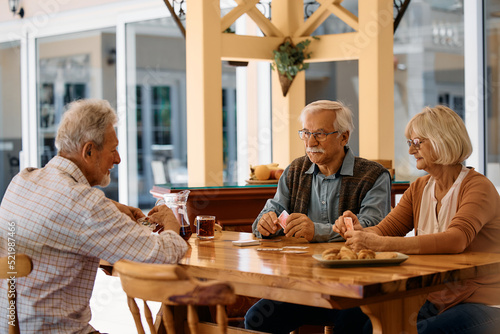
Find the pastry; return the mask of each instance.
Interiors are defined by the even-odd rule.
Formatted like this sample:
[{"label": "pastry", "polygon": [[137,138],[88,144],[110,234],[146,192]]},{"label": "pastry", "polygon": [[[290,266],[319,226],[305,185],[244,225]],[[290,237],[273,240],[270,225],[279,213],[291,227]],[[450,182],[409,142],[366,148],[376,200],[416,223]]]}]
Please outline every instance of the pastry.
[{"label": "pastry", "polygon": [[356,253],[349,248],[344,246],[340,249],[339,253],[340,259],[345,260],[352,260],[357,259],[357,257]]},{"label": "pastry", "polygon": [[375,259],[376,254],[372,250],[366,249],[362,249],[364,250],[359,251],[357,257],[358,255],[358,259]]},{"label": "pastry", "polygon": [[339,253],[339,249],[337,248],[332,248],[325,250],[322,254],[322,258],[325,260],[333,260],[340,259]]}]

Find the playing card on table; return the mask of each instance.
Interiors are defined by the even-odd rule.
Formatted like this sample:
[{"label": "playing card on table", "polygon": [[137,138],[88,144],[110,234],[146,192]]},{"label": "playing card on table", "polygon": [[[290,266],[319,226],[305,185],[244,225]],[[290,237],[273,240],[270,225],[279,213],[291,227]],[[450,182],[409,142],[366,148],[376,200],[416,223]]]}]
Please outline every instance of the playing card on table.
[{"label": "playing card on table", "polygon": [[354,230],[353,225],[352,218],[350,217],[344,217],[344,222],[346,226],[346,230],[348,231],[352,231]]},{"label": "playing card on table", "polygon": [[285,229],[286,225],[287,216],[288,218],[289,214],[285,211],[287,210],[282,211],[282,212],[278,218],[280,226],[284,229]]}]

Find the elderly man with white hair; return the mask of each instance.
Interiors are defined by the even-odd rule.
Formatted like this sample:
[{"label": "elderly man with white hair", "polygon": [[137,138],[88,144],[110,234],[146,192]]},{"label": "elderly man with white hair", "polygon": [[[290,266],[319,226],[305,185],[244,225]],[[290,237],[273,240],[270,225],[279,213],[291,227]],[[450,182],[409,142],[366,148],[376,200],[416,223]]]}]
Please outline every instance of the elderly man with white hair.
[{"label": "elderly man with white hair", "polygon": [[[362,158],[356,157],[347,144],[354,128],[351,111],[341,102],[320,100],[306,106],[300,116],[303,128],[298,133],[304,143],[306,154],[292,162],[285,170],[279,181],[275,197],[269,200],[252,226],[254,234],[259,237],[266,237],[281,233],[291,236],[302,237],[312,242],[326,242],[343,240],[337,233],[332,232],[332,227],[338,217],[348,210],[356,213],[362,226],[374,226],[390,212],[391,179],[388,171],[379,164]],[[286,222],[286,228],[282,229],[278,222],[278,217],[285,209],[290,215]]]},{"label": "elderly man with white hair", "polygon": [[[63,116],[56,138],[57,155],[42,168],[26,168],[13,178],[0,205],[0,231],[1,237],[0,256],[8,256],[8,236],[15,241],[15,253],[24,253],[31,257],[34,270],[26,277],[16,279],[17,305],[20,333],[98,333],[89,324],[91,317],[89,304],[100,259],[113,263],[121,259],[153,263],[177,263],[184,255],[188,248],[186,243],[179,235],[179,225],[173,213],[164,205],[156,207],[149,213],[149,220],[164,227],[162,234],[152,234],[150,229],[137,223],[137,219],[145,215],[140,210],[113,202],[94,186],[107,186],[110,181],[110,171],[114,165],[120,163],[120,156],[117,150],[118,142],[114,127],[117,121],[117,115],[106,100],[81,100],[72,103]],[[0,308],[4,319],[8,319],[7,285],[2,284],[0,290]],[[0,321],[0,332],[8,333],[7,321]]]},{"label": "elderly man with white hair", "polygon": [[[379,223],[390,211],[391,180],[388,171],[378,163],[354,156],[348,145],[349,140],[354,128],[351,110],[340,102],[323,100],[311,103],[304,108],[300,116],[302,127],[298,132],[305,145],[306,155],[296,159],[287,167],[280,178],[275,196],[269,200],[251,227],[255,236],[264,238],[281,235],[301,237],[311,242],[328,242],[345,240],[337,233],[333,232],[332,227],[337,219],[345,211],[349,210],[355,213],[363,227],[373,226]],[[340,311],[309,307],[272,301],[263,299],[256,303],[245,315],[245,328],[271,333],[288,333],[304,324],[315,325],[335,324],[335,333],[355,332],[357,324],[364,325],[365,316],[358,308]],[[285,210],[289,215],[283,229],[279,222],[278,217]]]}]

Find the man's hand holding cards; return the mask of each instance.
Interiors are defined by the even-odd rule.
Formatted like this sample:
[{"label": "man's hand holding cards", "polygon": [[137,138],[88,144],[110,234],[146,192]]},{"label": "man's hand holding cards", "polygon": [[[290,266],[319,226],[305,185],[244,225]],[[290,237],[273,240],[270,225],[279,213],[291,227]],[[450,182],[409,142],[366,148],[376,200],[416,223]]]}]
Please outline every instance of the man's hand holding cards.
[{"label": "man's hand holding cards", "polygon": [[286,226],[286,221],[289,215],[286,210],[282,211],[282,212],[278,218],[278,219],[280,225],[283,229],[284,230]]}]

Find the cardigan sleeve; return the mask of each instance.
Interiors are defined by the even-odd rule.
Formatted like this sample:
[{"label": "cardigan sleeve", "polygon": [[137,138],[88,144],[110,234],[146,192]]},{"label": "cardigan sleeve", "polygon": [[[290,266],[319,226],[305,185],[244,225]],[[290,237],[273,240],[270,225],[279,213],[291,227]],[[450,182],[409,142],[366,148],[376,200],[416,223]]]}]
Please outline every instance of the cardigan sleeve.
[{"label": "cardigan sleeve", "polygon": [[415,186],[412,184],[404,193],[398,204],[378,225],[368,228],[365,230],[384,236],[404,236],[414,228],[413,224],[414,220],[413,209],[412,205],[414,194],[413,194]]}]

